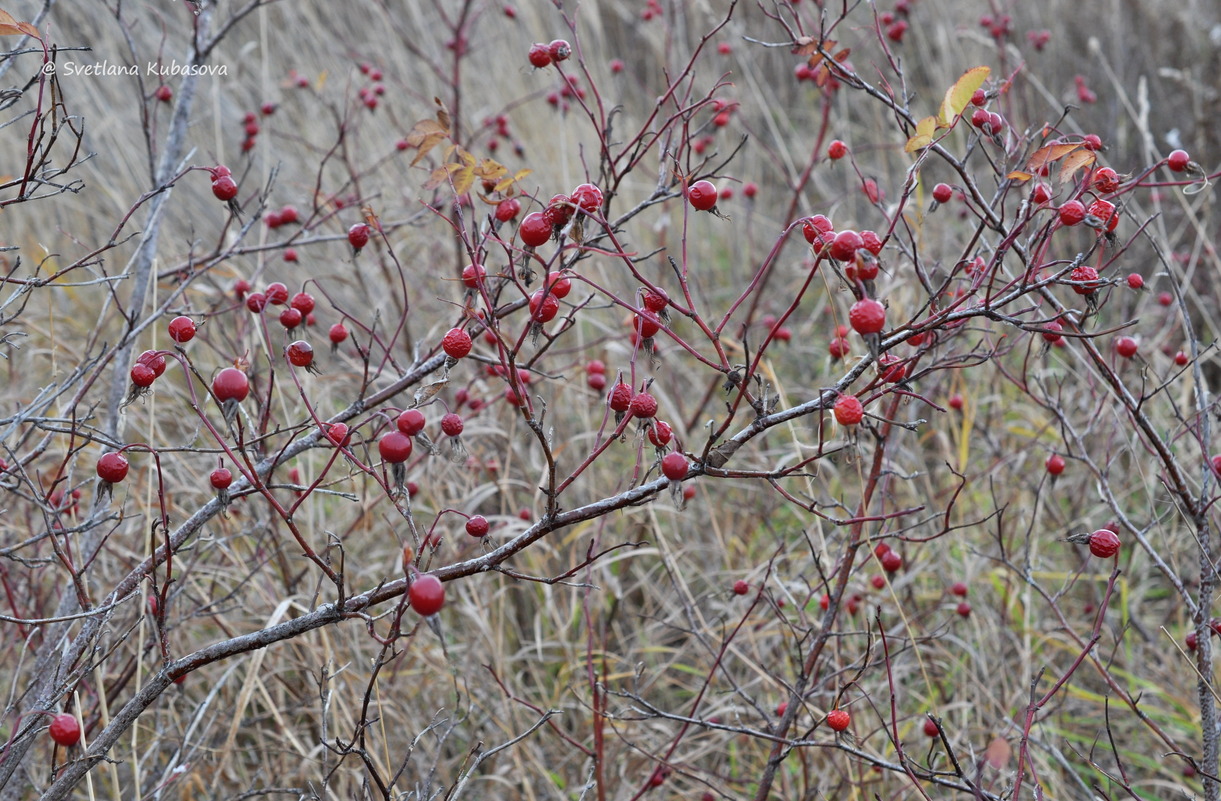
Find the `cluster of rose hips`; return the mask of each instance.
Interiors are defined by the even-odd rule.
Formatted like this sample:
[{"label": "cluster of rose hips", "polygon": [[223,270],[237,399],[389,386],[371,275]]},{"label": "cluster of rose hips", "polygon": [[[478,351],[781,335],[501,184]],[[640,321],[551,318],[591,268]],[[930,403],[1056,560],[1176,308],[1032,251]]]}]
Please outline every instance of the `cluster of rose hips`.
[{"label": "cluster of rose hips", "polygon": [[566,40],[556,39],[548,43],[535,43],[530,46],[528,53],[528,60],[533,67],[541,69],[551,65],[560,63],[568,59],[571,55],[571,46]]},{"label": "cluster of rose hips", "polygon": [[382,71],[367,63],[361,63],[358,70],[370,80],[370,85],[361,87],[358,91],[358,97],[366,108],[371,111],[375,110],[378,106],[379,102],[378,98],[385,94],[385,87],[382,82],[383,76]]},{"label": "cluster of rose hips", "polygon": [[242,122],[244,138],[241,145],[241,151],[245,153],[255,148],[257,135],[260,133],[260,127],[257,115],[253,112],[246,112],[243,117]]},{"label": "cluster of rose hips", "polygon": [[647,0],[645,7],[641,12],[641,19],[647,22],[655,18],[659,18],[663,15],[663,11],[660,0]]},{"label": "cluster of rose hips", "polygon": [[228,167],[224,165],[218,165],[208,170],[212,177],[212,193],[217,199],[229,203],[232,209],[235,205],[235,199],[238,193],[238,187]]},{"label": "cluster of rose hips", "polygon": [[910,3],[906,0],[900,0],[892,11],[883,12],[878,15],[878,21],[886,37],[899,44],[910,26],[906,18],[910,15]]},{"label": "cluster of rose hips", "polygon": [[271,211],[266,214],[264,218],[267,226],[271,229],[276,229],[282,226],[296,224],[299,220],[299,214],[297,208],[291,205],[286,205],[277,211]]},{"label": "cluster of rose hips", "polygon": [[998,112],[989,112],[985,107],[988,100],[987,93],[982,89],[978,89],[972,96],[971,103],[976,107],[972,113],[970,119],[971,124],[976,128],[998,140],[1005,127],[1005,120]]},{"label": "cluster of rose hips", "polygon": [[580,77],[576,74],[571,73],[563,76],[558,90],[548,93],[546,100],[548,104],[559,109],[565,115],[570,109],[572,99],[583,100],[586,96],[586,91],[580,84]]},{"label": "cluster of rose hips", "polygon": [[[509,117],[504,114],[499,114],[494,117],[490,117],[484,120],[484,126],[494,131],[488,138],[487,147],[490,153],[494,153],[498,150],[501,139],[513,141],[509,126]],[[519,154],[525,150],[520,143],[514,142],[514,148]]]},{"label": "cluster of rose hips", "polygon": [[1003,14],[995,17],[990,14],[982,14],[979,20],[980,27],[988,31],[992,38],[999,42],[1009,37],[1012,32],[1012,17],[1008,14]]},{"label": "cluster of rose hips", "polygon": [[557,194],[552,197],[542,211],[531,212],[522,219],[518,231],[524,246],[535,248],[544,245],[553,237],[558,237],[579,212],[584,216],[601,214],[604,198],[602,190],[592,183],[583,183],[574,188],[570,194]]}]

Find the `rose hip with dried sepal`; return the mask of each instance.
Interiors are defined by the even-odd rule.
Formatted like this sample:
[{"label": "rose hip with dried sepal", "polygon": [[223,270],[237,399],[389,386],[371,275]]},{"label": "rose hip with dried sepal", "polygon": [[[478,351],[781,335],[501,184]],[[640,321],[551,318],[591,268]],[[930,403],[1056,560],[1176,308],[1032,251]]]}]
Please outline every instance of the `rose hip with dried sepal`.
[{"label": "rose hip with dried sepal", "polygon": [[460,360],[469,354],[472,348],[472,340],[468,332],[460,328],[453,328],[445,334],[442,340],[442,348],[446,355],[445,369],[450,369]]},{"label": "rose hip with dried sepal", "polygon": [[314,362],[314,349],[306,340],[298,340],[289,344],[286,349],[286,357],[292,366],[301,367],[311,374],[316,374],[320,372]]},{"label": "rose hip with dried sepal", "polygon": [[386,463],[391,465],[392,482],[395,489],[396,496],[404,496],[405,472],[405,463],[413,451],[412,439],[401,431],[395,430],[385,434],[379,439],[378,446],[379,455]]},{"label": "rose hip with dried sepal", "polygon": [[443,433],[449,438],[451,449],[451,457],[458,461],[465,457],[466,450],[461,438],[465,426],[463,418],[458,414],[451,412],[446,414],[441,418],[440,425]]},{"label": "rose hip with dried sepal", "polygon": [[618,423],[629,409],[633,394],[632,387],[628,384],[621,382],[614,386],[609,396],[609,407],[615,414],[616,423]]},{"label": "rose hip with dried sepal", "polygon": [[647,420],[655,417],[658,409],[658,403],[654,396],[647,392],[639,392],[630,400],[629,409],[633,417],[639,418],[643,420]]},{"label": "rose hip with dried sepal", "polygon": [[1109,529],[1100,529],[1090,533],[1085,533],[1072,535],[1067,538],[1069,542],[1088,545],[1091,554],[1099,558],[1110,558],[1116,556],[1120,550],[1121,542],[1117,535]]},{"label": "rose hip with dried sepal", "polygon": [[406,409],[400,413],[396,419],[396,428],[406,436],[411,437],[431,454],[436,452],[436,448],[424,430],[426,421],[423,413],[416,409]]},{"label": "rose hip with dried sepal", "polygon": [[228,367],[223,369],[212,379],[212,392],[221,405],[225,419],[231,424],[241,401],[245,400],[249,392],[249,380],[246,374],[235,367]]},{"label": "rose hip with dried sepal", "polygon": [[370,238],[371,230],[368,224],[364,223],[356,223],[350,227],[347,233],[347,238],[355,253],[359,254],[364,247],[368,244]]},{"label": "rose hip with dried sepal", "polygon": [[101,481],[100,491],[104,497],[108,496],[111,492],[113,485],[119,483],[125,479],[129,470],[129,462],[121,452],[107,452],[97,459],[96,472]]},{"label": "rose hip with dried sepal", "polygon": [[685,455],[677,451],[673,451],[661,459],[661,469],[663,476],[669,481],[672,499],[677,503],[681,502],[681,482],[686,476],[689,469],[689,463]]},{"label": "rose hip with dried sepal", "polygon": [[849,322],[853,329],[861,334],[875,334],[881,332],[885,326],[885,306],[877,300],[870,298],[865,298],[853,304],[849,311]]}]

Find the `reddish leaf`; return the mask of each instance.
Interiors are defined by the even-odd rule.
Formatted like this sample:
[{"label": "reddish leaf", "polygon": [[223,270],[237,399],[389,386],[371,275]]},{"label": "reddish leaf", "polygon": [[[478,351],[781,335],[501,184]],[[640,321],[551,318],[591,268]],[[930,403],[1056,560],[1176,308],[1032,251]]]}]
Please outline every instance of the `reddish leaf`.
[{"label": "reddish leaf", "polygon": [[1033,172],[1037,172],[1046,165],[1057,161],[1072,152],[1082,147],[1080,143],[1074,144],[1050,144],[1036,150],[1027,161],[1026,170]]},{"label": "reddish leaf", "polygon": [[37,39],[41,40],[41,36],[35,27],[28,23],[18,21],[6,11],[0,10],[0,35],[27,35]]},{"label": "reddish leaf", "polygon": [[795,46],[791,52],[795,55],[808,56],[817,53],[819,44],[816,40],[809,36],[800,36],[794,43]]},{"label": "reddish leaf", "polygon": [[1006,740],[998,736],[990,742],[985,751],[985,759],[989,765],[995,769],[1000,770],[1004,769],[1009,763],[1012,753],[1012,749]]}]

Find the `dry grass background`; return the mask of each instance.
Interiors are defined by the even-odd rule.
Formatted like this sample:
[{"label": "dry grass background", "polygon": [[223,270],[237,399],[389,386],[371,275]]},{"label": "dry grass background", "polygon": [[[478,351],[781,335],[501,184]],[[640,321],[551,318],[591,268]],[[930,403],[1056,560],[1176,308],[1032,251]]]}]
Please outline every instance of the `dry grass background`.
[{"label": "dry grass background", "polygon": [[[524,575],[555,576],[581,560],[589,544],[644,543],[606,557],[567,586],[520,581],[495,572],[451,583],[438,634],[421,624],[373,674],[380,647],[356,620],[195,672],[153,706],[77,797],[240,798],[244,792],[342,798],[377,797],[357,756],[339,760],[321,742],[349,741],[366,713],[365,759],[383,777],[397,776],[394,798],[433,798],[461,776],[477,743],[488,749],[527,731],[547,708],[562,714],[479,768],[468,798],[589,798],[591,716],[594,677],[610,691],[604,749],[610,798],[635,798],[680,724],[643,713],[633,696],[680,715],[713,673],[699,717],[755,730],[766,726],[817,623],[821,576],[846,535],[751,481],[702,479],[685,509],[664,499],[553,534],[511,562]],[[980,328],[971,341],[1014,346],[1001,363],[1035,362],[1040,394],[1062,402],[1063,421],[992,369],[936,372],[919,389],[929,399],[967,396],[962,415],[903,405],[901,416],[931,418],[918,433],[898,435],[884,505],[942,510],[965,476],[949,536],[902,546],[908,565],[879,592],[868,585],[877,563],[859,563],[853,583],[890,637],[888,665],[867,616],[846,617],[797,730],[820,722],[842,687],[855,717],[850,746],[890,762],[889,725],[916,757],[947,767],[919,729],[926,711],[936,713],[968,767],[998,735],[1017,748],[1017,723],[1039,669],[1064,670],[1087,634],[1107,576],[1055,538],[1112,520],[1099,492],[1103,484],[1180,575],[1196,577],[1194,546],[1122,415],[1070,351],[1048,354],[999,327]],[[313,209],[315,185],[331,190],[357,171],[361,198],[396,226],[390,238],[411,279],[406,300],[388,280],[384,253],[352,258],[342,234],[358,213],[345,208],[311,232],[296,265],[281,260],[280,233],[254,227],[251,252],[218,264],[173,305],[201,316],[226,309],[234,278],[325,286],[320,331],[346,313],[396,321],[409,306],[407,342],[392,355],[403,365],[454,323],[461,261],[449,229],[421,209],[424,175],[394,143],[452,91],[421,57],[452,64],[433,3],[271,3],[239,23],[212,58],[230,74],[202,80],[190,131],[191,165],[230,164],[246,190],[275,176],[268,205]],[[1118,172],[1134,172],[1164,156],[1172,130],[1207,170],[1216,166],[1220,11],[1210,2],[997,3],[919,0],[901,53],[915,109],[929,108],[960,72],[979,63],[1018,73],[1004,113],[1026,127],[1057,119],[1082,74],[1100,99],[1070,115],[1065,131],[1099,133]],[[741,133],[750,139],[719,183],[737,189],[723,221],[691,220],[690,255],[700,302],[718,309],[734,297],[786,222],[790,181],[819,137],[818,90],[792,79],[793,56],[746,41],[784,38],[753,4],[744,4],[701,59],[696,86],[742,104],[714,146],[726,154]],[[129,78],[61,78],[66,106],[85,121],[81,193],[5,209],[0,233],[28,266],[66,264],[103,241],[151,180],[141,110],[157,147],[168,112]],[[520,2],[515,20],[479,3],[457,109],[464,132],[507,112],[521,155],[502,142],[496,158],[534,171],[526,183],[544,199],[583,180],[597,141],[576,110],[563,117],[545,102],[557,78],[524,62],[529,43],[569,35],[551,2]],[[299,614],[319,602],[319,585],[270,509],[240,501],[182,554],[169,622],[175,655]],[[1095,656],[1174,740],[1198,748],[1195,674],[1178,644],[1190,623],[1180,602],[1141,551],[1129,549]],[[496,471],[431,458],[413,467],[415,515],[425,528],[443,508],[488,515],[496,542],[520,532],[542,511],[536,443],[503,402],[471,415],[464,437],[473,456]],[[629,131],[727,3],[666,1],[666,22],[641,23],[641,2],[564,4],[577,17],[581,56]],[[6,351],[6,415],[123,331],[122,319],[95,288],[38,292],[19,322],[26,339]],[[1124,221],[1157,216],[1119,269],[1144,272],[1154,293],[1168,286],[1148,248],[1183,254],[1184,288],[1204,345],[1216,337],[1215,192],[1133,194]],[[1044,712],[1032,732],[1032,760],[1051,798],[1086,798],[1116,763],[1106,738],[1107,687],[1088,664]],[[329,531],[343,542],[348,583],[356,592],[397,577],[405,528],[372,481],[339,473],[332,494],[307,502],[296,520],[320,545]],[[542,383],[562,458],[576,459],[603,423],[602,398],[584,387],[581,365],[591,357],[623,370],[631,353],[619,311],[592,309],[555,350]],[[210,495],[205,476],[215,461],[182,391],[161,385],[149,400],[128,407],[128,439],[160,447],[172,519],[182,520]],[[651,796],[749,798],[770,746],[764,739],[701,728],[668,757],[676,770]],[[149,617],[135,600],[119,609],[99,650],[107,655],[71,700],[90,726],[101,726],[159,662]],[[785,764],[774,798],[918,797],[906,776],[851,758],[820,728],[821,746],[796,750]],[[807,399],[838,376],[825,347],[846,306],[834,290],[806,303],[766,366],[785,406]],[[910,161],[885,109],[843,91],[832,106],[828,134],[850,144],[861,168],[895,197]],[[1181,797],[1200,788],[1148,729],[1111,697],[1111,729],[1132,785],[1145,798]],[[116,490],[113,508],[125,511],[89,576],[100,592],[145,555],[156,493],[148,460],[133,459],[133,477]],[[216,248],[224,216],[198,172],[175,186],[158,255],[166,272]],[[698,404],[713,382],[665,343],[653,391],[689,449],[720,402]],[[1106,310],[1110,324],[1137,316],[1145,361],[1122,368],[1158,380],[1183,342],[1181,324],[1151,296],[1117,296]],[[106,4],[56,5],[46,26],[60,45],[90,45],[88,60],[134,60]],[[190,21],[180,3],[124,4],[136,63],[182,57]],[[845,165],[818,165],[797,209],[870,228],[883,225]],[[872,445],[864,440],[788,489],[809,493],[841,517],[855,504]],[[244,312],[207,321],[190,355],[205,375],[247,351],[258,361],[260,342]],[[54,565],[11,563],[5,568],[17,615],[47,614],[67,587]],[[568,507],[627,489],[641,453],[638,440],[619,445],[574,486]],[[348,347],[304,386],[324,417],[349,403],[363,368]],[[817,435],[805,420],[756,441],[734,466],[760,470],[806,456]],[[912,211],[926,261],[955,260],[971,228],[946,209],[924,221],[925,195]],[[632,220],[624,237],[636,251],[677,246],[685,221],[680,203]],[[866,79],[882,68],[865,5],[856,7],[839,34]],[[46,525],[32,500],[9,482],[0,529],[7,545]],[[28,681],[28,649],[10,624],[0,670],[9,699]],[[1152,404],[1160,426],[1178,434],[1192,385],[1185,374]],[[444,516],[434,565],[477,552],[454,515]],[[779,313],[804,274],[793,247],[760,313]],[[239,155],[241,116],[265,102],[278,103],[249,158]],[[374,114],[357,108],[362,60],[384,71],[387,91]],[[975,20],[996,10],[1014,15],[1016,35],[1003,57]],[[594,283],[628,293],[631,285],[615,260],[588,259],[580,269]],[[651,192],[661,167],[655,152],[623,190],[622,209]],[[57,434],[25,468],[29,476],[50,475],[70,443]],[[500,395],[478,366],[462,364],[455,375],[475,397]],[[307,420],[292,390],[280,394],[272,419],[288,428]],[[68,475],[90,501],[94,449],[85,448]],[[9,427],[6,444],[19,457],[41,440],[38,432]],[[1048,482],[1041,464],[1051,450],[1072,456],[1066,476]],[[899,268],[883,281],[897,311],[912,303]],[[967,581],[973,614],[960,620],[945,588]],[[926,521],[874,535],[920,540],[941,527]],[[332,452],[312,449],[294,462],[308,482]],[[22,157],[19,124],[4,131],[5,164]],[[337,142],[337,120],[346,122],[340,153],[319,175],[319,158]],[[1012,760],[980,781],[1000,792],[1012,775]],[[750,606],[745,625],[718,666],[717,650]],[[1026,29],[1052,30],[1042,54],[1025,42]],[[128,243],[105,258],[112,275],[135,250]],[[49,780],[50,744],[27,782]],[[1052,592],[1067,618],[1058,620],[1032,584]],[[9,1],[14,16],[32,19],[36,4]],[[467,139],[474,153],[486,152],[488,130]],[[767,593],[733,596],[736,578]],[[1200,461],[1190,437],[1181,438],[1184,461]],[[740,193],[747,180],[762,187],[751,204]],[[290,70],[309,77],[309,90],[291,86]],[[166,346],[159,325],[142,347]],[[945,178],[930,163],[925,184]]]}]

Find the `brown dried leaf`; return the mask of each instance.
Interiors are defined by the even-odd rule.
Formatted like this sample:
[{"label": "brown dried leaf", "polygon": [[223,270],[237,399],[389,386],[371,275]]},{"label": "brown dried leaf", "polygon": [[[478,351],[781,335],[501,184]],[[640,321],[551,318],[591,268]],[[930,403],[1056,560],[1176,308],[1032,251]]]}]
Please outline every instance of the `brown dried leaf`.
[{"label": "brown dried leaf", "polygon": [[409,133],[406,138],[409,145],[416,147],[418,151],[412,162],[412,166],[417,165],[437,145],[449,137],[449,130],[436,121],[429,119],[418,122]]},{"label": "brown dried leaf", "polygon": [[[812,60],[811,69],[814,70],[814,83],[822,89],[832,77],[833,73],[826,60],[820,57],[817,61]],[[847,59],[850,53],[850,48],[845,48],[834,55],[833,60],[834,63],[842,63]],[[833,45],[834,41],[827,44]],[[818,68],[814,67],[815,62]]]},{"label": "brown dried leaf", "polygon": [[1028,160],[1026,167],[1027,171],[1037,172],[1045,165],[1057,161],[1072,152],[1082,147],[1079,143],[1075,144],[1057,144],[1045,145],[1034,152]]},{"label": "brown dried leaf", "polygon": [[1060,181],[1065,182],[1070,181],[1075,173],[1081,169],[1092,165],[1096,159],[1096,155],[1091,151],[1082,148],[1072,153],[1064,159],[1061,165],[1059,176]]},{"label": "brown dried leaf", "polygon": [[451,123],[450,116],[443,102],[438,98],[434,96],[434,101],[438,108],[436,118],[438,122],[445,130],[447,134],[451,129]]},{"label": "brown dried leaf", "polygon": [[443,379],[424,386],[415,393],[414,400],[414,405],[417,407],[427,402],[436,395],[449,383],[448,379]]},{"label": "brown dried leaf", "polygon": [[791,52],[795,55],[804,56],[808,56],[817,52],[819,44],[813,37],[807,36],[800,36],[794,43],[795,46]]},{"label": "brown dried leaf", "polygon": [[364,221],[374,230],[380,233],[383,231],[379,218],[371,205],[363,205],[361,210]]}]

